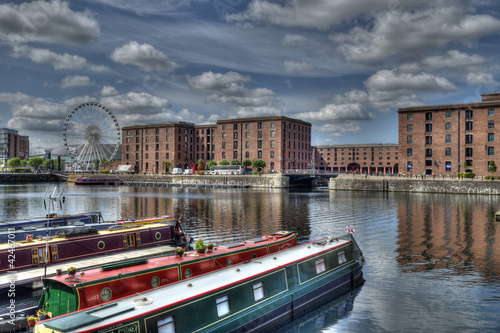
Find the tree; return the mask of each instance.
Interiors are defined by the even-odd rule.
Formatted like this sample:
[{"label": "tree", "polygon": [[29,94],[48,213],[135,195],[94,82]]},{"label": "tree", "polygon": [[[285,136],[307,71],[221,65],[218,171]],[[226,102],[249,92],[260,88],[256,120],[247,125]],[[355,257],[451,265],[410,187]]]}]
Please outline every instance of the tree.
[{"label": "tree", "polygon": [[101,165],[106,168],[106,167],[110,165],[110,163],[107,159],[103,158],[101,162]]},{"label": "tree", "polygon": [[50,159],[48,159],[43,161],[42,166],[44,169],[49,170],[53,169],[54,163],[53,163],[54,161]]},{"label": "tree", "polygon": [[19,167],[21,165],[21,161],[18,157],[10,159],[7,161],[7,165],[12,168]]},{"label": "tree", "polygon": [[198,171],[202,171],[204,167],[203,163],[203,159],[199,159],[198,162]]},{"label": "tree", "polygon": [[243,166],[247,167],[252,165],[252,164],[251,160],[247,159],[245,159],[242,163]]},{"label": "tree", "polygon": [[253,168],[258,169],[256,170],[260,172],[266,165],[265,161],[264,161],[260,159],[256,159],[258,160],[254,160],[252,163]]},{"label": "tree", "polygon": [[217,164],[217,162],[215,161],[209,161],[206,165],[206,170],[210,170],[212,166],[216,166]]},{"label": "tree", "polygon": [[240,160],[235,159],[231,161],[231,165],[240,165],[242,164],[238,161]]},{"label": "tree", "polygon": [[27,161],[23,159],[22,161],[21,159],[21,166],[27,166],[28,162]]},{"label": "tree", "polygon": [[491,160],[488,164],[488,171],[492,173],[492,174],[497,171],[497,166],[495,164],[494,160]]},{"label": "tree", "polygon": [[230,164],[227,160],[223,160],[219,162],[219,165],[230,165]]},{"label": "tree", "polygon": [[36,169],[43,164],[44,160],[43,158],[39,157],[31,157],[28,162],[28,166],[29,166],[34,169]]},{"label": "tree", "polygon": [[467,171],[469,167],[469,165],[467,161],[464,161],[463,165],[464,167],[464,172],[468,172]]}]

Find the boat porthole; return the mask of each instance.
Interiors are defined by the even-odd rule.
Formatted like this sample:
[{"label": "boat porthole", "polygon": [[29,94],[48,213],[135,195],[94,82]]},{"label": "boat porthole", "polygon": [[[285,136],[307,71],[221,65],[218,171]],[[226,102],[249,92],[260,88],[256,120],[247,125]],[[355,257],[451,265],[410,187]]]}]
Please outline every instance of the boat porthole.
[{"label": "boat porthole", "polygon": [[192,276],[192,270],[190,269],[186,269],[185,273],[184,271],[185,278],[191,278]]},{"label": "boat porthole", "polygon": [[160,240],[161,236],[161,233],[160,232],[156,232],[155,234],[155,238],[158,240]]},{"label": "boat porthole", "polygon": [[154,288],[158,287],[159,285],[160,287],[160,280],[158,276],[154,276],[151,280],[151,286]]},{"label": "boat porthole", "polygon": [[255,253],[252,254],[252,259],[257,258],[257,254]]},{"label": "boat porthole", "polygon": [[103,250],[105,248],[105,244],[104,241],[99,241],[97,245],[100,250]]},{"label": "boat porthole", "polygon": [[226,263],[228,267],[229,266],[233,264],[233,263],[231,259],[228,259]]},{"label": "boat porthole", "polygon": [[103,302],[107,302],[111,300],[112,294],[112,292],[110,288],[108,287],[106,287],[102,289],[100,293],[100,297]]}]

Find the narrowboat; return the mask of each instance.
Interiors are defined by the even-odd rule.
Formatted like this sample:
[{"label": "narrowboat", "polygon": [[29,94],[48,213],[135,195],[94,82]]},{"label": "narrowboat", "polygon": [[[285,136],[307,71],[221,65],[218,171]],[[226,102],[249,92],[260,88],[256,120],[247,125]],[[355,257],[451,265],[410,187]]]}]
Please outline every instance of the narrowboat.
[{"label": "narrowboat", "polygon": [[52,236],[61,230],[69,230],[84,227],[91,227],[97,230],[103,230],[111,227],[128,226],[160,222],[169,219],[174,221],[174,217],[164,215],[156,217],[143,219],[138,219],[130,218],[125,220],[109,221],[105,221],[99,211],[94,213],[86,213],[66,215],[62,215],[52,214],[46,218],[29,219],[30,223],[24,223],[27,221],[19,221],[7,222],[8,226],[4,226],[0,223],[0,244],[14,241],[18,241],[34,239],[40,239],[43,237]]},{"label": "narrowboat", "polygon": [[[98,230],[88,227],[59,230],[54,237],[35,239],[28,239],[23,241],[0,244],[0,273],[11,271],[17,271],[44,265],[47,256],[47,265],[64,261],[80,259],[105,254],[127,251],[136,248],[157,245],[180,245],[184,246],[189,243],[188,239],[180,233],[182,229],[177,219],[165,219],[156,223],[149,223],[126,226],[118,224],[105,230]],[[44,256],[47,248],[48,255]]]},{"label": "narrowboat", "polygon": [[44,290],[40,303],[53,317],[101,304],[195,276],[201,275],[217,269],[247,261],[283,250],[297,245],[297,238],[295,232],[281,231],[272,234],[239,242],[219,245],[209,252],[203,253],[196,253],[196,251],[184,251],[179,248],[180,255],[174,255],[132,260],[115,264],[104,265],[100,267],[84,270],[82,275],[72,278],[61,275],[50,276],[43,280]]},{"label": "narrowboat", "polygon": [[288,323],[314,309],[357,287],[363,283],[362,268],[365,262],[362,253],[351,234],[336,238],[327,238],[303,244],[272,254],[167,285],[101,305],[38,322],[33,331],[39,333],[80,332],[269,332]]},{"label": "narrowboat", "polygon": [[105,222],[100,212],[91,212],[89,213],[67,214],[51,214],[44,217],[29,218],[21,220],[19,220],[0,222],[0,243],[7,243],[9,239],[11,240],[21,240],[25,238],[25,234],[32,234],[35,239],[39,235],[45,236],[47,232],[47,227],[51,230],[64,227],[90,225],[97,226],[95,225]]},{"label": "narrowboat", "polygon": [[123,180],[119,178],[91,178],[86,177],[82,178],[78,178],[73,182],[77,185],[115,185],[120,184],[124,181]]}]

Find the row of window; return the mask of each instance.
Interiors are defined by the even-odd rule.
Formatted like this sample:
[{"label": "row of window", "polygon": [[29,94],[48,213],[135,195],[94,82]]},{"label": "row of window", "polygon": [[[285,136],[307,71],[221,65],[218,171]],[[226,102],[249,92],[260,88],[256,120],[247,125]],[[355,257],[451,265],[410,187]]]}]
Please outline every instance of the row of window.
[{"label": "row of window", "polygon": [[[465,118],[468,119],[472,119],[473,117],[473,110],[466,110],[465,113]],[[433,117],[433,112],[427,112],[425,115],[425,120],[428,121],[432,121]],[[445,114],[445,118],[448,119],[452,118],[452,111],[446,111]],[[491,116],[495,116],[495,110],[493,109],[489,109],[488,112],[488,116],[493,117]],[[407,120],[412,122],[413,118],[413,114],[409,113],[408,115],[407,113]]]},{"label": "row of window", "polygon": [[[473,129],[473,123],[472,121],[469,121],[465,122],[465,130],[468,131],[472,131]],[[488,129],[494,129],[495,125],[494,120],[490,120],[489,122],[488,120]],[[428,132],[432,132],[432,124],[428,123],[429,124],[425,124],[425,131]],[[446,123],[445,124],[445,130],[447,131],[451,131],[452,129],[452,124],[448,122]],[[413,132],[413,124],[408,124],[407,127],[407,132]]]},{"label": "row of window", "polygon": [[[465,143],[468,144],[472,144],[473,142],[473,135],[471,134],[466,134],[465,137]],[[488,133],[488,142],[495,142],[495,134],[493,133]],[[427,145],[431,145],[432,143],[432,136],[426,136],[425,139],[425,144]],[[445,137],[445,143],[451,143],[452,139],[451,134],[446,134]],[[407,136],[407,144],[413,144],[413,136]]]},{"label": "row of window", "polygon": [[337,150],[339,150],[343,152],[344,150],[345,149],[349,151],[358,151],[362,149],[364,151],[368,150],[366,149],[371,149],[372,153],[375,149],[383,150],[382,149],[390,150],[393,148],[397,150],[399,148],[397,147],[390,147],[378,148],[380,147],[375,148],[371,147],[373,148],[319,148],[319,152],[323,152],[323,150],[329,151],[333,149],[335,152],[336,154]]},{"label": "row of window", "polygon": [[[444,164],[445,171],[452,171],[452,162],[450,161],[445,161]],[[432,167],[433,164],[436,165],[436,162],[431,160],[426,160],[425,166],[428,167]],[[407,163],[407,171],[412,171],[413,169],[413,163],[414,162],[410,161],[408,162]],[[471,160],[466,160],[468,166],[471,167],[472,167],[473,161]],[[487,162],[487,166],[485,167],[489,168],[490,166],[489,162]]]},{"label": "row of window", "polygon": [[[465,156],[468,157],[472,157],[473,155],[473,148],[469,147],[465,149]],[[445,156],[452,156],[452,148],[450,147],[445,147]],[[486,147],[488,156],[493,156],[494,154],[494,147]],[[426,150],[425,148],[425,157],[432,157],[432,150],[431,148],[427,148]],[[409,157],[413,156],[413,149],[411,148],[407,148],[407,156]]]}]

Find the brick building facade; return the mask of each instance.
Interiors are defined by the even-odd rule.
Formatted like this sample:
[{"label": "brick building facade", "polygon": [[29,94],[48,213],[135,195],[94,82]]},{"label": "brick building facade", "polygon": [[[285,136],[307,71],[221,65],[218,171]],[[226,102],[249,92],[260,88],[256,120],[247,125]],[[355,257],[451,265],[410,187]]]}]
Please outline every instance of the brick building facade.
[{"label": "brick building facade", "polygon": [[[500,161],[497,157],[500,153],[500,136],[496,133],[500,125],[500,93],[482,94],[481,102],[462,104],[453,104],[415,107],[398,109],[399,122],[399,141],[401,166],[400,172],[407,174],[454,175],[458,172],[470,171],[479,176],[492,174],[488,171],[489,161],[493,160],[497,166],[500,166]],[[467,166],[463,162],[467,162]]]},{"label": "brick building facade", "polygon": [[261,159],[266,163],[265,171],[269,172],[290,169],[305,169],[309,167],[312,156],[311,141],[311,123],[300,120],[279,116],[270,117],[223,120],[219,121],[214,125],[196,125],[192,123],[182,122],[127,126],[122,128],[122,164],[135,165],[137,171],[157,173],[166,171],[165,162],[169,162],[176,167],[187,168],[201,159],[206,163],[212,160],[219,162],[223,160],[231,161],[235,159],[241,163],[246,159],[252,160]]},{"label": "brick building facade", "polygon": [[399,152],[397,144],[356,144],[352,145],[322,145],[313,147],[313,167],[320,171],[338,173],[352,173],[375,174],[390,174],[399,172]]},{"label": "brick building facade", "polygon": [[0,128],[0,149],[1,163],[4,164],[11,158],[19,158],[22,160],[29,160],[29,137],[19,135],[17,130],[10,129],[4,128]]}]

